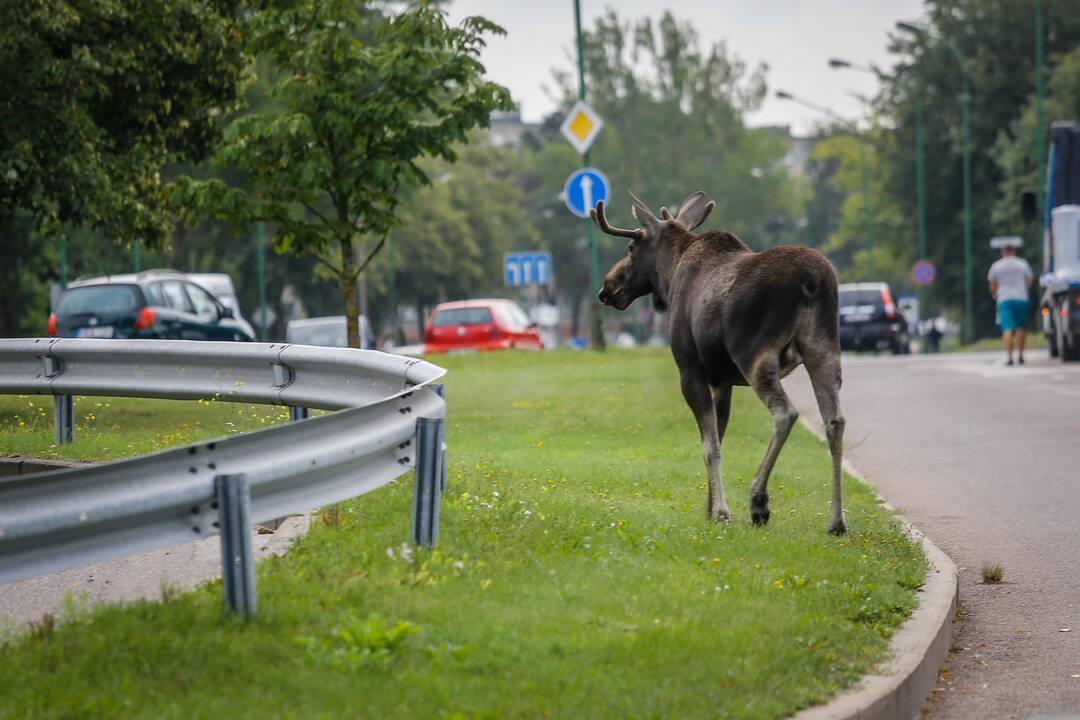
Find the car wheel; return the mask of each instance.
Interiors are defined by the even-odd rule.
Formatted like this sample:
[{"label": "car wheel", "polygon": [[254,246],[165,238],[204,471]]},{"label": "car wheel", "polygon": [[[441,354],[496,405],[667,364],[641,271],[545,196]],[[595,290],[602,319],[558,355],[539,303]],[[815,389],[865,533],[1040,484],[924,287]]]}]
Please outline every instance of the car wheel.
[{"label": "car wheel", "polygon": [[1059,349],[1056,334],[1047,334],[1046,338],[1050,357],[1055,358],[1059,356]]}]

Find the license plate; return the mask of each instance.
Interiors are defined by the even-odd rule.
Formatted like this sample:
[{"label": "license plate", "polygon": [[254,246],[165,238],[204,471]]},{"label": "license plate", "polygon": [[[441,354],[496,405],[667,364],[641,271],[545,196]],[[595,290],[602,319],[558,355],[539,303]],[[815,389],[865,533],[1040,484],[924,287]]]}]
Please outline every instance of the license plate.
[{"label": "license plate", "polygon": [[855,313],[844,316],[844,320],[851,322],[865,322],[871,320],[871,315],[863,313]]},{"label": "license plate", "polygon": [[86,338],[112,338],[114,335],[114,327],[110,326],[93,326],[89,327],[77,328],[75,332],[75,337]]}]

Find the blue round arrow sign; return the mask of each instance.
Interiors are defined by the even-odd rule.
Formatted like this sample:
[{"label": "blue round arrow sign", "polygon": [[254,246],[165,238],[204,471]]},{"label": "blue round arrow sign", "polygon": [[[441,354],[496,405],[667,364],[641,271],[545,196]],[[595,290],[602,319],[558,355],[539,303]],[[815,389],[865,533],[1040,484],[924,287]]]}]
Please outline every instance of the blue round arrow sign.
[{"label": "blue round arrow sign", "polygon": [[607,179],[600,171],[593,168],[582,168],[572,173],[568,178],[564,187],[564,196],[568,209],[577,216],[584,218],[589,216],[589,210],[595,207],[596,202],[600,200],[607,200],[609,193],[609,185]]}]

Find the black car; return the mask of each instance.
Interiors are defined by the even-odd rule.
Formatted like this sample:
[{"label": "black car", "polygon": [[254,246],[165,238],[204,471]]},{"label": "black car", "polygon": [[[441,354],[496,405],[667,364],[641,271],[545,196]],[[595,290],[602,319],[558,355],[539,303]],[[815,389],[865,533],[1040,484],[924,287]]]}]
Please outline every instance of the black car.
[{"label": "black car", "polygon": [[909,328],[905,319],[898,311],[887,284],[875,282],[843,284],[839,285],[839,326],[841,349],[846,350],[866,350],[873,351],[888,350],[896,354],[905,354],[910,352]]},{"label": "black car", "polygon": [[202,287],[190,281],[184,273],[151,271],[142,273],[94,278],[74,282],[63,291],[48,322],[48,335],[59,337],[216,340],[254,341],[254,334],[246,321],[234,318],[233,312]]}]

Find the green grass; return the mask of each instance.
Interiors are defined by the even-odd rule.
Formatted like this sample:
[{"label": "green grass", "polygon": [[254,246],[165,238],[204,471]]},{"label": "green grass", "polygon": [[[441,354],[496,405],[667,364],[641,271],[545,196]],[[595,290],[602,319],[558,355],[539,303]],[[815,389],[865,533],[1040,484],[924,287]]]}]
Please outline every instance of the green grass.
[{"label": "green grass", "polygon": [[[738,390],[725,448],[726,488],[737,519],[720,527],[705,520],[705,475],[696,428],[680,396],[672,360],[665,352],[503,353],[436,359],[448,368],[450,470],[438,549],[412,551],[401,543],[408,537],[411,487],[407,479],[323,513],[323,519],[288,555],[259,563],[259,614],[249,623],[223,616],[220,581],[163,601],[77,611],[74,620],[9,639],[0,651],[0,717],[103,717],[637,718],[776,718],[827,698],[884,659],[889,635],[914,607],[926,561],[868,489],[847,478],[848,537],[827,536],[829,457],[824,447],[800,427],[792,433],[770,483],[774,514],[767,530],[750,526],[747,483],[767,444],[771,419],[750,392]],[[234,412],[220,406],[192,408],[180,432],[161,413],[146,420],[180,441],[210,429],[209,414]],[[112,429],[122,401],[113,401],[83,433],[87,457],[102,456],[93,434],[119,438]],[[0,433],[0,450],[20,433],[8,428]],[[109,455],[127,451],[110,438]]]}]

